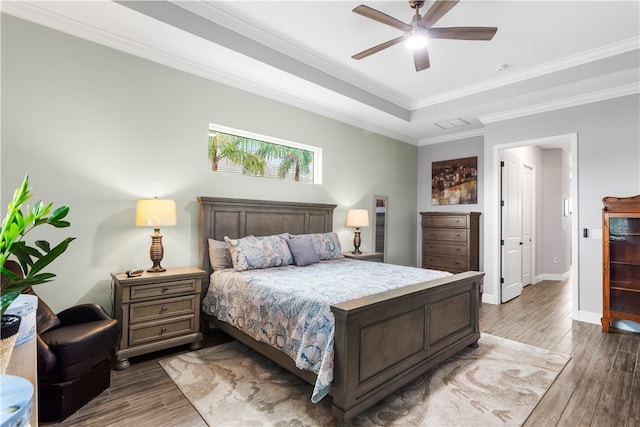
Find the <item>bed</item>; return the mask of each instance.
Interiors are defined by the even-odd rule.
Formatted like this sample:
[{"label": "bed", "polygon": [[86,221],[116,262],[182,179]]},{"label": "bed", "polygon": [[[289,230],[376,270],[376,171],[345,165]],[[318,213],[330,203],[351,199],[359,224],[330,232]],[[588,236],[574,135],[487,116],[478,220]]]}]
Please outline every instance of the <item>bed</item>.
[{"label": "bed", "polygon": [[[334,317],[333,360],[331,389],[332,411],[338,420],[346,421],[368,408],[407,383],[466,347],[476,345],[479,338],[479,312],[480,292],[484,273],[464,272],[345,301],[331,304],[330,309]],[[199,250],[201,267],[206,273],[203,286],[203,299],[205,299],[213,271],[208,252],[210,239],[223,241],[225,236],[235,239],[251,235],[266,236],[288,233],[295,235],[332,232],[334,205],[205,197],[200,195],[200,227]],[[203,311],[203,320],[217,327],[312,384],[317,384],[318,375],[310,370],[298,368],[293,358],[276,348],[246,334],[237,327]],[[356,263],[368,262],[349,260]]]}]

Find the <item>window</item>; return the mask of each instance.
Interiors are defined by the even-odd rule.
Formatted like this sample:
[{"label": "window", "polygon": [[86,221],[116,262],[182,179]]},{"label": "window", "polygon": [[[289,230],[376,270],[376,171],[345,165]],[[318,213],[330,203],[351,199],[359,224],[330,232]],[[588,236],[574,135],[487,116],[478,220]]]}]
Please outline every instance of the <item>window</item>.
[{"label": "window", "polygon": [[210,124],[208,140],[208,166],[211,171],[233,173],[311,183],[321,184],[321,159],[322,149],[293,142],[237,130],[214,124]]}]

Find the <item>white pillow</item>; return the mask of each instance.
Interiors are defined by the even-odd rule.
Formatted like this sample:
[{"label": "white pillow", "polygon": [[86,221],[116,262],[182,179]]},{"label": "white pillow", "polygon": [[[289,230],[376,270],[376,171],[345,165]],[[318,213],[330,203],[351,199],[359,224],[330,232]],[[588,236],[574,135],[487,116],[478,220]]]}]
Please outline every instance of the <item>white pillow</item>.
[{"label": "white pillow", "polygon": [[214,271],[222,269],[231,268],[232,266],[231,254],[229,250],[229,245],[224,241],[219,241],[209,238],[208,241],[209,258],[211,266]]}]

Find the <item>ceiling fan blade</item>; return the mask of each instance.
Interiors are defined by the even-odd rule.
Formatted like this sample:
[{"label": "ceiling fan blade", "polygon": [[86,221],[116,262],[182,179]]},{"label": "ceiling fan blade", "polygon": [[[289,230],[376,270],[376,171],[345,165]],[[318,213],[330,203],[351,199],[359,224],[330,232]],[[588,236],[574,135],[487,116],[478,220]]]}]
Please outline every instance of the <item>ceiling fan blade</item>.
[{"label": "ceiling fan blade", "polygon": [[429,28],[429,38],[438,39],[476,40],[491,40],[499,28],[493,27],[450,27],[446,28]]},{"label": "ceiling fan blade", "polygon": [[358,60],[366,57],[370,55],[392,46],[396,44],[401,43],[405,39],[404,35],[373,47],[352,56],[352,58]]},{"label": "ceiling fan blade", "polygon": [[413,27],[397,19],[377,10],[372,8],[365,5],[360,5],[353,9],[353,12],[382,23],[393,27],[405,32],[411,31]]},{"label": "ceiling fan blade", "polygon": [[417,24],[423,27],[428,28],[432,26],[441,18],[452,8],[457,4],[459,0],[454,1],[444,0],[437,0],[429,9],[423,17]]},{"label": "ceiling fan blade", "polygon": [[421,71],[430,67],[430,60],[427,48],[418,49],[413,51],[414,62],[416,71]]}]

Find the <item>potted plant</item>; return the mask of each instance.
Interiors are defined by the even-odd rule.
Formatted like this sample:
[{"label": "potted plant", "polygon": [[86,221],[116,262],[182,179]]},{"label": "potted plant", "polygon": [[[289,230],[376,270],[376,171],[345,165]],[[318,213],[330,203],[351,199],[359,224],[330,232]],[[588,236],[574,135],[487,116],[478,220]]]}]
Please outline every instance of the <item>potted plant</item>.
[{"label": "potted plant", "polygon": [[[53,203],[44,204],[41,200],[34,204],[32,208],[25,204],[31,197],[28,178],[28,174],[24,179],[22,185],[15,190],[13,200],[9,203],[5,217],[2,221],[0,239],[0,272],[2,277],[0,300],[0,311],[2,327],[2,346],[5,347],[5,339],[15,338],[10,336],[10,331],[15,329],[16,334],[19,324],[19,320],[4,314],[6,310],[22,291],[31,286],[51,281],[56,275],[42,270],[46,267],[66,250],[68,246],[75,238],[69,236],[52,248],[48,241],[42,240],[35,240],[32,246],[24,240],[26,235],[38,226],[47,224],[57,228],[69,227],[70,223],[64,219],[69,211],[69,206],[62,206],[51,212],[53,208]],[[8,362],[8,358],[3,347],[2,352],[3,362]],[[7,342],[10,346],[10,350],[13,346],[13,342]],[[10,255],[16,260],[9,260]]]}]

